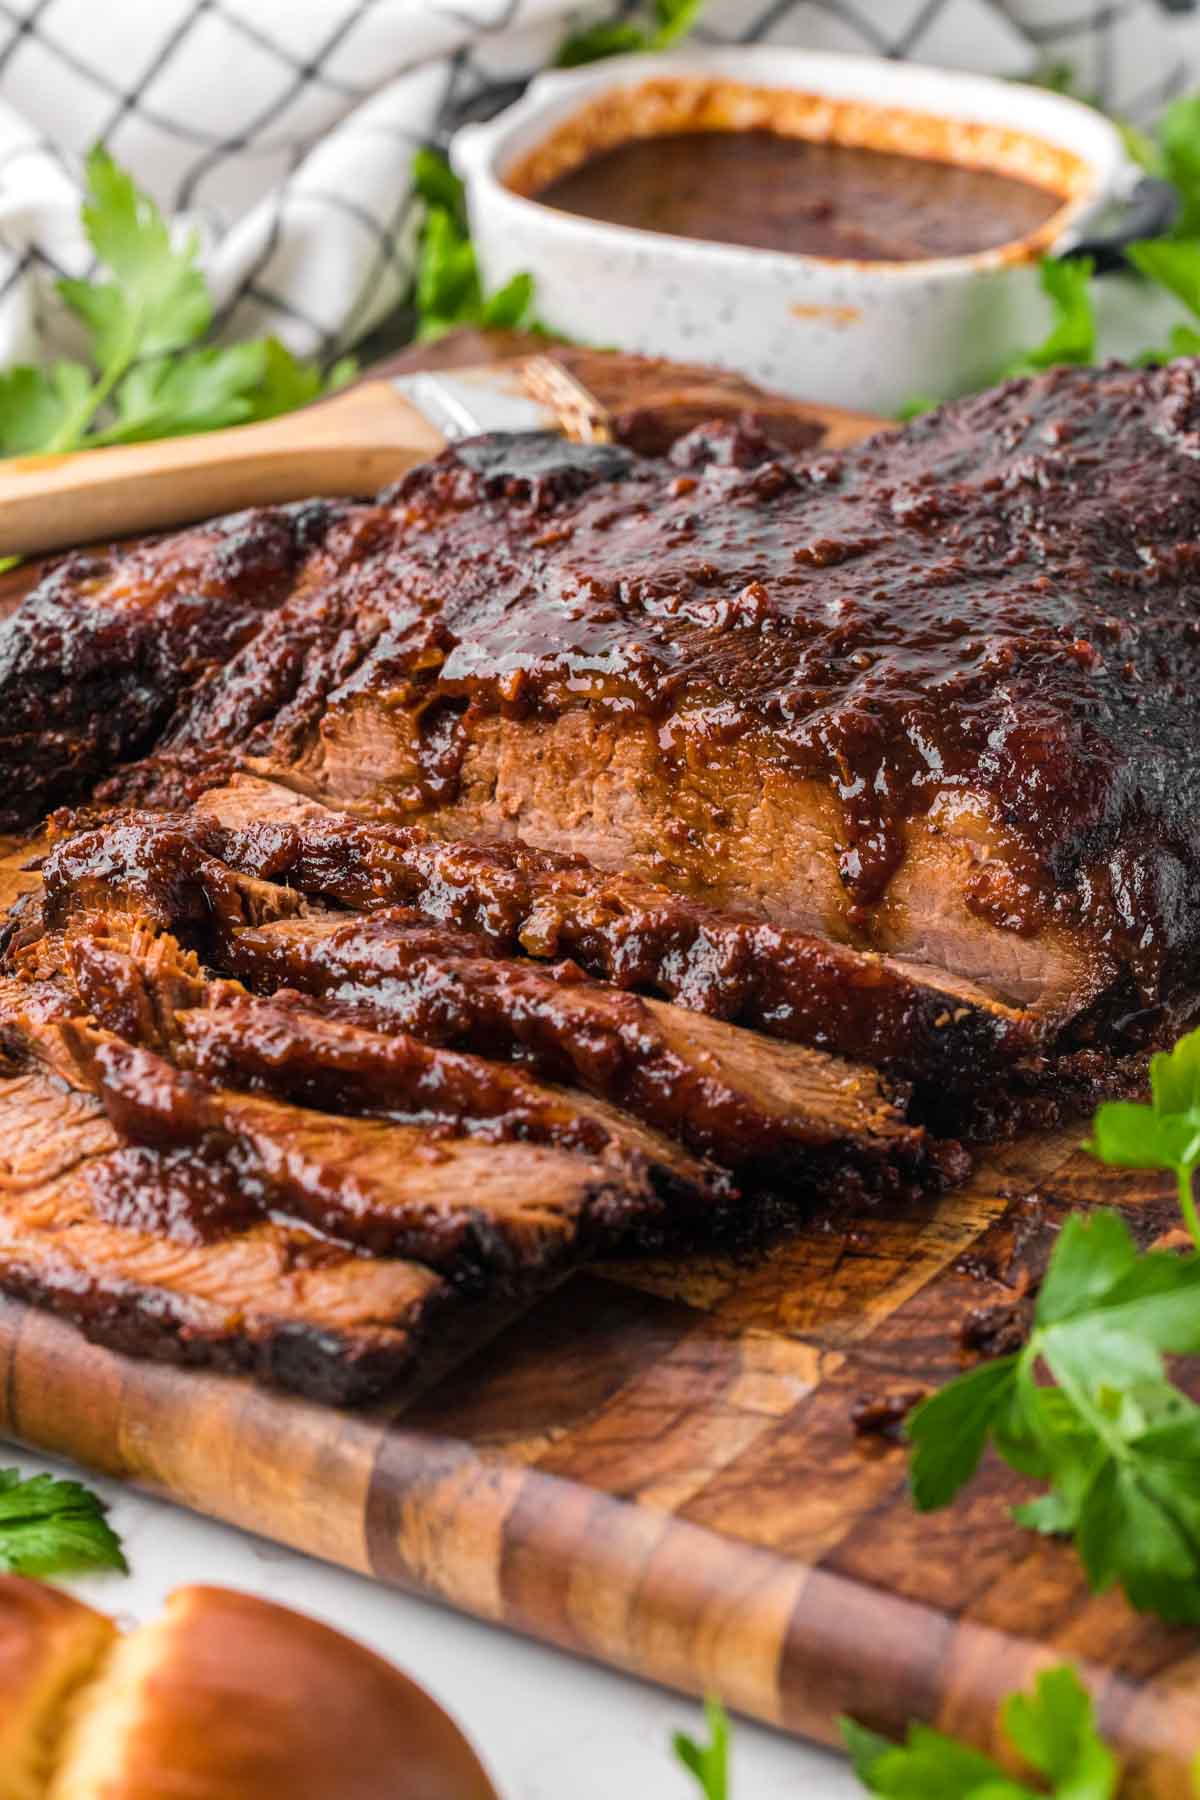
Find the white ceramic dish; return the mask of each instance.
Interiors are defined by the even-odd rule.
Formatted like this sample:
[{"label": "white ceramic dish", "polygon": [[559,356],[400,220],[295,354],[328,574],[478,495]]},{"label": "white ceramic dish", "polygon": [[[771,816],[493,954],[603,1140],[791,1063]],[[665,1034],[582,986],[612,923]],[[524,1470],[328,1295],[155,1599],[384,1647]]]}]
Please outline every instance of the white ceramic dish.
[{"label": "white ceramic dish", "polygon": [[[536,277],[538,313],[548,325],[579,341],[730,367],[770,387],[828,404],[890,414],[918,395],[944,398],[991,380],[1011,356],[1045,332],[1049,310],[1037,282],[1037,256],[1080,235],[1137,180],[1116,128],[1097,111],[1057,94],[1002,81],[856,56],[753,47],[624,58],[537,78],[521,101],[488,123],[465,127],[454,140],[452,158],[467,187],[471,223],[485,282],[495,288],[523,269]],[[904,263],[841,261],[675,237],[573,216],[515,192],[505,181],[547,144],[568,142],[577,126],[629,108],[679,85],[693,91],[697,83],[733,85],[730,91],[789,93],[819,121],[803,135],[821,135],[819,102],[830,116],[907,117],[910,125],[961,135],[973,159],[987,167],[993,146],[1005,143],[1005,159],[989,165],[1019,172],[1020,155],[1060,157],[1074,171],[1061,209],[1041,232],[1021,242],[969,255]],[[747,100],[745,123],[760,123]]]}]

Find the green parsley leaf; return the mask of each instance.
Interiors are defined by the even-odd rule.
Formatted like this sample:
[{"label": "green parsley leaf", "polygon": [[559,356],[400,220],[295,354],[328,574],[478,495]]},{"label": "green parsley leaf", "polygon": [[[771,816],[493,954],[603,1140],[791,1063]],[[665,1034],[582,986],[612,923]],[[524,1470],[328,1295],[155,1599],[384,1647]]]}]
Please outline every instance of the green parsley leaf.
[{"label": "green parsley leaf", "polygon": [[450,324],[477,320],[482,306],[481,290],[474,248],[452,214],[443,207],[431,207],[426,214],[414,299],[423,319],[436,321],[444,328]]},{"label": "green parsley leaf", "polygon": [[561,45],[555,57],[555,66],[566,68],[580,66],[613,56],[643,51],[648,47],[646,31],[634,23],[615,21],[601,21],[568,36]]},{"label": "green parsley leaf", "polygon": [[1127,259],[1146,277],[1176,295],[1195,314],[1200,316],[1200,241],[1175,238],[1160,238],[1129,245]]},{"label": "green parsley leaf", "polygon": [[941,402],[926,393],[918,393],[911,396],[898,410],[895,416],[898,422],[904,423],[909,422],[935,410]]},{"label": "green parsley leaf", "polygon": [[1075,97],[1079,78],[1076,66],[1065,58],[1044,63],[1028,78],[1030,84],[1054,93]]},{"label": "green parsley leaf", "polygon": [[1129,121],[1118,118],[1114,121],[1128,155],[1145,173],[1156,178],[1164,178],[1164,162],[1160,146],[1154,138]]},{"label": "green parsley leaf", "polygon": [[849,1716],[842,1716],[838,1721],[839,1730],[855,1775],[864,1786],[870,1787],[873,1773],[881,1758],[897,1749],[892,1740],[862,1725]]},{"label": "green parsley leaf", "polygon": [[1156,128],[1161,157],[1161,172],[1176,188],[1180,195],[1181,209],[1175,228],[1178,235],[1188,237],[1200,234],[1200,95],[1189,95],[1176,100],[1167,109]]},{"label": "green parsley leaf", "polygon": [[426,205],[439,207],[449,212],[464,230],[467,220],[464,184],[454,172],[446,157],[431,147],[423,146],[415,153],[411,168],[411,176],[415,193]]},{"label": "green parsley leaf", "polygon": [[519,273],[483,303],[481,315],[482,323],[487,327],[516,329],[529,313],[532,305],[534,290],[533,277],[527,273]]},{"label": "green parsley leaf", "polygon": [[907,1423],[907,1436],[915,1448],[909,1472],[914,1503],[920,1511],[935,1510],[947,1504],[975,1472],[1000,1409],[1011,1399],[1016,1378],[1018,1357],[1012,1356],[983,1364],[947,1385],[915,1408]]},{"label": "green parsley leaf", "polygon": [[315,364],[300,361],[273,339],[221,348],[200,343],[212,324],[212,303],[198,263],[195,236],[177,244],[157,207],[103,149],[94,149],[87,159],[83,226],[98,260],[110,279],[59,281],[57,292],[88,330],[90,363],[60,361],[44,369],[19,366],[0,376],[0,456],[53,453],[204,431],[270,416],[316,398],[346,378],[345,361],[326,379]]},{"label": "green parsley leaf", "polygon": [[709,1741],[701,1745],[683,1733],[676,1733],[672,1741],[675,1755],[685,1768],[695,1776],[705,1800],[729,1800],[729,1722],[723,1707],[717,1699],[711,1697],[705,1701],[705,1716],[709,1732]]},{"label": "green parsley leaf", "polygon": [[1037,1678],[1032,1696],[1017,1692],[1006,1700],[1001,1715],[1004,1732],[1018,1752],[1031,1767],[1053,1784],[1053,1792],[1071,1800],[1107,1800],[1116,1792],[1120,1771],[1116,1758],[1098,1735],[1091,1697],[1068,1664],[1043,1671]]},{"label": "green parsley leaf", "polygon": [[1022,1472],[1051,1484],[1049,1492],[1013,1509],[1016,1521],[1043,1534],[1072,1533],[1079,1524],[1082,1507],[1104,1458],[1104,1449],[1065,1393],[1038,1383],[1034,1378],[1034,1366],[1030,1361],[1019,1369],[1016,1412],[1022,1421],[1026,1437],[1014,1440],[1009,1421],[1003,1419],[993,1439],[1000,1454]]},{"label": "green parsley leaf", "polygon": [[22,1479],[17,1469],[0,1469],[0,1570],[36,1577],[71,1570],[113,1568],[124,1571],[127,1567],[119,1541],[104,1517],[105,1508],[96,1495],[79,1483],[42,1474]]},{"label": "green parsley leaf", "polygon": [[110,426],[95,434],[95,442],[107,444],[137,442],[199,432],[246,422],[254,414],[250,393],[262,382],[265,372],[265,351],[261,343],[247,343],[225,348],[200,349],[185,357],[165,358],[135,366],[119,385],[114,396],[115,418]]},{"label": "green parsley leaf", "polygon": [[686,37],[697,23],[707,0],[656,0],[655,9],[656,26],[652,33],[649,48],[658,51],[665,50]]},{"label": "green parsley leaf", "polygon": [[856,1768],[869,1791],[896,1800],[984,1800],[1034,1800],[1029,1790],[1007,1780],[1002,1770],[987,1756],[931,1728],[918,1724],[910,1726],[904,1745],[891,1745],[870,1763],[865,1774]]},{"label": "green parsley leaf", "polygon": [[644,25],[632,20],[600,21],[569,35],[560,47],[555,58],[555,66],[575,67],[617,55],[666,50],[682,40],[695,26],[707,0],[654,0],[653,22]]},{"label": "green parsley leaf", "polygon": [[[947,1505],[974,1473],[988,1440],[1012,1466],[1049,1486],[1049,1492],[1015,1510],[1019,1522],[1042,1532],[1071,1533],[1095,1592],[1119,1583],[1134,1606],[1177,1622],[1200,1622],[1200,1410],[1168,1379],[1163,1354],[1200,1352],[1200,1255],[1138,1254],[1127,1226],[1118,1214],[1069,1217],[1058,1239],[1036,1305],[1030,1338],[1020,1353],[980,1366],[939,1391],[915,1410],[907,1426],[913,1449],[910,1480],[914,1502],[921,1511]],[[1158,1074],[1159,1096],[1178,1100],[1186,1094],[1187,1057]]]},{"label": "green parsley leaf", "polygon": [[1088,257],[1069,260],[1043,258],[1039,267],[1039,281],[1053,308],[1053,325],[1043,342],[1010,363],[1003,372],[1007,376],[1029,374],[1061,364],[1091,364],[1096,356],[1096,326],[1090,286],[1094,265]]},{"label": "green parsley leaf", "polygon": [[354,356],[345,356],[337,360],[324,375],[316,363],[298,358],[275,337],[271,336],[261,341],[261,377],[247,396],[251,408],[249,418],[256,421],[269,419],[309,404],[342,388],[358,374],[358,362]]},{"label": "green parsley leaf", "polygon": [[429,342],[462,325],[482,328],[544,330],[533,316],[534,284],[531,274],[519,273],[493,294],[485,297],[468,226],[463,185],[444,158],[428,147],[419,151],[413,165],[414,188],[425,204],[413,298],[418,315],[417,340]]},{"label": "green parsley leaf", "polygon": [[1186,325],[1175,325],[1169,334],[1165,352],[1160,355],[1158,361],[1168,361],[1179,357],[1200,355],[1200,332]]},{"label": "green parsley leaf", "polygon": [[212,308],[205,280],[196,263],[198,241],[194,233],[177,249],[173,246],[167,225],[155,204],[99,145],[90,152],[86,164],[87,195],[81,212],[86,235],[99,261],[111,271],[115,279],[106,283],[60,281],[59,292],[92,330],[94,354],[101,365],[135,355],[155,355],[199,340],[211,324]]},{"label": "green parsley leaf", "polygon": [[1065,1222],[1059,1245],[1042,1282],[1037,1301],[1037,1318],[1043,1324],[1057,1323],[1085,1313],[1110,1299],[1132,1273],[1137,1261],[1136,1246],[1122,1218],[1112,1212],[1102,1212],[1088,1218],[1075,1214]]},{"label": "green parsley leaf", "polygon": [[1169,1169],[1176,1174],[1181,1210],[1192,1238],[1200,1248],[1200,1224],[1193,1191],[1193,1175],[1200,1162],[1200,1028],[1183,1036],[1169,1052],[1155,1054],[1150,1061],[1151,1103],[1109,1102],[1098,1108],[1087,1148],[1103,1162],[1125,1167]]},{"label": "green parsley leaf", "polygon": [[[1054,1800],[1113,1800],[1120,1777],[1119,1763],[1097,1733],[1092,1699],[1068,1664],[1041,1672],[1031,1694],[1010,1695],[1001,1712],[1002,1727],[1014,1749],[1047,1784]],[[1037,1800],[1042,1793],[1012,1779],[989,1757],[928,1726],[911,1725],[903,1745],[894,1744],[845,1717],[839,1725],[856,1774],[868,1791],[897,1800]]]},{"label": "green parsley leaf", "polygon": [[0,457],[36,453],[52,443],[67,421],[86,404],[91,385],[89,372],[82,364],[59,360],[45,369],[19,364],[0,376]]}]

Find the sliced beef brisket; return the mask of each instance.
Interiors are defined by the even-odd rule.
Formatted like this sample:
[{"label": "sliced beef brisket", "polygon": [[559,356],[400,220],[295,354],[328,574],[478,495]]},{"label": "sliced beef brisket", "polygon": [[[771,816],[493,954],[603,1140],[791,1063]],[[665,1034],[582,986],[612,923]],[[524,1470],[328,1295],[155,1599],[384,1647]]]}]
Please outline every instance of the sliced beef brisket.
[{"label": "sliced beef brisket", "polygon": [[364,1258],[303,1231],[264,1219],[210,1239],[183,1240],[161,1229],[161,1217],[179,1205],[181,1168],[157,1153],[139,1153],[121,1141],[97,1099],[36,1068],[7,1076],[2,1085],[4,1132],[0,1155],[0,1286],[9,1294],[36,1302],[72,1320],[96,1340],[139,1355],[248,1372],[335,1402],[363,1400],[412,1378],[431,1325],[454,1295],[449,1285],[432,1270],[407,1262]]},{"label": "sliced beef brisket", "polygon": [[[431,1349],[438,1364],[504,1318],[503,1306],[526,1301],[586,1258],[631,1241],[653,1246],[713,1222],[737,1197],[727,1175],[657,1133],[591,1099],[542,1088],[521,1074],[302,1013],[301,1003],[257,1001],[231,982],[206,983],[191,956],[142,923],[84,916],[67,932],[28,943],[0,989],[0,1289],[54,1307],[102,1341],[141,1353],[243,1369],[326,1398],[363,1400],[417,1378],[430,1348],[427,1325],[455,1302]],[[119,995],[124,1036],[98,1022],[75,981],[101,946],[107,964],[102,993]],[[328,1078],[318,1107],[295,1102],[313,1072]],[[139,988],[145,1004],[123,1004]]]},{"label": "sliced beef brisket", "polygon": [[210,841],[237,870],[292,887],[321,900],[362,910],[394,903],[413,906],[430,918],[481,933],[495,950],[546,959],[568,956],[594,975],[625,989],[657,994],[687,1008],[788,1039],[955,1086],[1027,1054],[1045,1033],[1035,1018],[998,1003],[975,985],[738,914],[716,911],[644,879],[600,871],[580,858],[533,851],[518,842],[445,841],[420,829],[359,821],[270,783],[243,776],[200,797],[196,813],[221,829]]},{"label": "sliced beef brisket", "polygon": [[[437,1090],[446,1106],[459,1091],[461,1117],[501,1117],[519,1102],[507,1074],[488,1087],[494,1063],[518,1063],[544,1081],[581,1091],[749,1179],[866,1185],[866,1191],[956,1173],[959,1157],[904,1121],[905,1087],[875,1070],[631,994],[590,978],[573,961],[548,964],[499,953],[508,938],[500,892],[478,895],[469,903],[484,929],[449,926],[411,909],[379,907],[360,915],[326,911],[299,890],[222,862],[221,854],[246,854],[255,869],[300,875],[294,857],[284,871],[267,851],[280,840],[273,825],[248,857],[244,831],[228,835],[210,818],[133,815],[65,837],[45,858],[41,919],[15,941],[10,961],[39,970],[65,927],[71,979],[92,1017],[121,1031],[156,1012],[156,1001],[138,977],[152,950],[135,962],[112,952],[92,918],[98,906],[136,932],[139,918],[180,937],[214,968],[266,996],[293,989],[318,1000],[325,1015],[358,1025],[364,1064],[371,1043],[376,1073],[360,1072],[360,1096],[375,1082],[407,1080],[414,1100]],[[300,1078],[305,1059],[293,1019],[240,1009],[249,1036],[256,1015],[264,1043],[237,1053],[266,1082],[267,1039],[278,1040],[277,1084]],[[321,1038],[331,1099],[339,1092],[332,1070],[333,1044],[328,1033]],[[337,834],[326,834],[317,847],[322,869],[337,857]],[[445,1053],[467,1053],[492,1060],[478,1067]],[[374,1041],[380,1033],[396,1040],[388,1052]],[[449,905],[453,890],[448,870],[442,890]]]}]

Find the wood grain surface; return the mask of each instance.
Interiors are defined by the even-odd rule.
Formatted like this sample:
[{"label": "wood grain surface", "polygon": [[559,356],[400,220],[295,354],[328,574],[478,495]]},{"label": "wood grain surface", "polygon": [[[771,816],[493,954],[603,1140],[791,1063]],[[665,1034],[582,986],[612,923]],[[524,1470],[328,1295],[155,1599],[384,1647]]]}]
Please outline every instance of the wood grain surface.
[{"label": "wood grain surface", "polygon": [[341,1414],[225,1379],[130,1360],[88,1345],[69,1327],[8,1302],[0,1306],[0,1432],[31,1447],[51,1451],[347,1567],[687,1692],[718,1691],[731,1706],[806,1736],[830,1741],[843,1710],[890,1734],[921,1717],[996,1750],[996,1703],[1048,1661],[1076,1658],[1097,1695],[1103,1725],[1129,1760],[1128,1796],[1190,1800],[1186,1763],[1200,1745],[1200,1648],[1195,1635],[1134,1615],[1118,1594],[1089,1597],[1072,1549],[1017,1528],[1008,1513],[1026,1485],[994,1460],[951,1510],[920,1518],[905,1495],[905,1452],[892,1442],[855,1436],[850,1410],[857,1398],[943,1382],[964,1363],[958,1332],[968,1311],[1011,1299],[1012,1270],[1047,1243],[1070,1207],[1118,1204],[1150,1238],[1172,1217],[1169,1183],[1098,1169],[1068,1129],[991,1152],[969,1185],[936,1201],[852,1219],[815,1218],[755,1257],[605,1266],[574,1278],[427,1391],[403,1413]]}]

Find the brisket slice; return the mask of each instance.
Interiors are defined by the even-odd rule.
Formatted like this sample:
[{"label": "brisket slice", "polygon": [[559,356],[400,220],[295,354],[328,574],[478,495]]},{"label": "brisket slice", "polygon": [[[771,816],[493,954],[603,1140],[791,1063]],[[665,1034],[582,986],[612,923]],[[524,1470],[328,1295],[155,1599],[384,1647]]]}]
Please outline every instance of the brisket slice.
[{"label": "brisket slice", "polygon": [[[79,1006],[97,1026],[214,1083],[260,1091],[337,1114],[378,1115],[444,1137],[473,1137],[482,1143],[531,1142],[581,1152],[609,1166],[649,1203],[651,1193],[673,1201],[681,1211],[737,1196],[722,1169],[691,1154],[666,1135],[594,1097],[541,1085],[520,1070],[430,1045],[396,1028],[384,1034],[325,1016],[296,993],[265,1000],[249,996],[237,982],[204,979],[194,955],[182,953],[175,940],[124,918],[86,916],[61,940],[36,946],[36,959],[55,976],[67,971]],[[205,1103],[188,1104],[186,1087],[164,1089],[156,1131],[161,1137],[178,1127],[189,1141],[207,1130]],[[378,1233],[397,1229],[395,1211],[363,1229]],[[442,1252],[436,1245],[420,1253],[436,1259]],[[224,1129],[214,1113],[211,1128]]]},{"label": "brisket slice", "polygon": [[[452,1051],[522,1065],[546,1081],[584,1092],[749,1178],[884,1188],[917,1179],[937,1180],[961,1173],[961,1155],[953,1146],[935,1144],[904,1120],[905,1089],[872,1069],[778,1041],[589,979],[573,962],[545,965],[495,952],[502,930],[502,906],[484,903],[490,930],[470,931],[435,923],[412,909],[378,908],[361,916],[315,911],[295,889],[229,869],[212,852],[229,844],[211,822],[139,814],[64,839],[45,860],[43,920],[51,935],[100,906],[129,909],[193,943],[211,965],[266,996],[293,989],[320,1001],[323,1010],[366,1029],[358,1048],[374,1058],[374,1074],[358,1076],[360,1103],[371,1084],[407,1082],[411,1095],[451,1090]],[[309,1095],[347,1093],[334,1077],[335,1039],[312,1025],[308,1051],[302,1041],[310,1008],[257,1015],[275,1058],[274,1087],[306,1083]],[[130,1035],[148,1007],[95,931],[75,941],[72,975],[91,1015]],[[494,1117],[510,1106],[504,1078],[485,1067],[460,1113]],[[266,1085],[268,1052],[238,1051],[243,1076]],[[265,853],[280,835],[270,826],[253,867],[280,872]],[[45,955],[45,940],[36,936],[13,953],[27,961]],[[400,1040],[390,1049],[377,1041],[380,1033]]]},{"label": "brisket slice", "polygon": [[1152,1009],[1193,982],[1200,923],[1200,765],[1194,757],[1200,669],[1193,594],[1200,525],[1200,374],[1187,360],[1156,370],[1058,370],[953,404],[893,435],[806,463],[726,455],[714,433],[676,445],[670,464],[537,437],[460,444],[377,502],[270,509],[130,551],[63,565],[0,628],[1,753],[13,826],[151,749],[175,758],[211,752],[369,817],[422,822],[446,838],[506,836],[656,882],[680,896],[948,972],[1057,1027],[1085,1013],[1091,1026],[1153,1025]]},{"label": "brisket slice", "polygon": [[99,821],[90,813],[56,815],[59,842],[45,869],[47,918],[91,905],[132,907],[169,929],[210,939],[217,926],[305,914],[329,904],[367,913],[400,901],[429,919],[475,933],[481,953],[570,959],[593,976],[618,988],[663,996],[681,1007],[944,1088],[976,1087],[987,1071],[1008,1066],[1039,1046],[1037,1021],[948,976],[924,981],[897,961],[704,907],[642,880],[603,873],[576,859],[535,852],[514,843],[448,843],[417,828],[362,823],[265,781],[243,777],[206,793],[187,816],[121,813]]},{"label": "brisket slice", "polygon": [[393,1388],[410,1374],[432,1324],[454,1295],[442,1277],[414,1263],[364,1258],[301,1230],[265,1219],[227,1236],[190,1242],[119,1216],[122,1199],[136,1192],[147,1209],[167,1209],[178,1170],[161,1157],[125,1146],[95,1099],[42,1071],[12,1074],[2,1082],[4,1132],[0,1152],[0,1288],[62,1314],[99,1342],[140,1355],[240,1371],[338,1403],[366,1399]]},{"label": "brisket slice", "polygon": [[600,1096],[734,1168],[742,1178],[792,1177],[818,1184],[858,1176],[878,1181],[888,1168],[911,1175],[961,1172],[957,1153],[906,1124],[896,1094],[875,1073],[797,1046],[778,1044],[660,1003],[606,990],[564,969],[551,973],[520,962],[472,954],[471,943],[404,913],[385,912],[365,920],[310,919],[234,931],[227,940],[223,964],[254,988],[289,988],[320,997],[334,1013],[388,1031],[403,1030],[429,1043],[472,1048],[528,1066],[548,1080],[565,1082]]},{"label": "brisket slice", "polygon": [[193,1159],[212,1177],[211,1209],[203,1197],[187,1214],[188,1222],[212,1209],[219,1224],[265,1213],[282,1216],[376,1257],[408,1258],[445,1273],[462,1285],[497,1284],[519,1293],[528,1274],[543,1276],[576,1260],[583,1245],[605,1247],[635,1223],[649,1230],[665,1194],[696,1201],[705,1191],[680,1158],[654,1162],[612,1136],[595,1145],[451,1135],[441,1129],[304,1108],[202,1081],[135,1045],[103,1040],[78,1047],[93,1065],[96,1091],[124,1141]]},{"label": "brisket slice", "polygon": [[955,1086],[1029,1053],[1041,1034],[1033,1018],[998,1003],[978,988],[945,975],[920,975],[893,959],[862,952],[758,920],[716,911],[644,879],[600,871],[582,859],[537,852],[515,842],[446,842],[420,829],[362,822],[267,782],[244,776],[202,795],[194,810],[221,830],[210,841],[234,868],[356,910],[396,903],[415,907],[432,919],[480,932],[496,952],[571,958],[592,974],[625,989],[659,994],[686,1008],[825,1050]]}]

